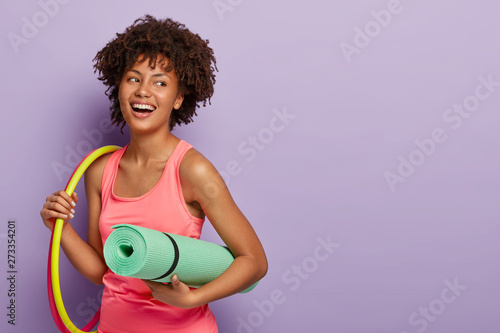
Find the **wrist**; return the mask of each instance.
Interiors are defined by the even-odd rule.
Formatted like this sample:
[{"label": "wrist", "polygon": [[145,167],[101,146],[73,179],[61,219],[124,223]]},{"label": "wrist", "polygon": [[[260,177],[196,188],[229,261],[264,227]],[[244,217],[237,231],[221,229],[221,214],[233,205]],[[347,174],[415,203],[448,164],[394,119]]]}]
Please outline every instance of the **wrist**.
[{"label": "wrist", "polygon": [[208,303],[205,298],[204,295],[204,288],[200,287],[201,288],[196,288],[191,290],[191,297],[190,304],[190,308],[193,308],[198,307],[204,305]]}]

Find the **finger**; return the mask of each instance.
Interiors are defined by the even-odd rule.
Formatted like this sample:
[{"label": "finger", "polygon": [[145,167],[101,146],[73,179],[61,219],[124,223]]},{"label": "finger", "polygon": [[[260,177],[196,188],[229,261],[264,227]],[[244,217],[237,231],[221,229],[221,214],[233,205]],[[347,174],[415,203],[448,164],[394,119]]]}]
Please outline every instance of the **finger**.
[{"label": "finger", "polygon": [[51,210],[45,209],[43,213],[44,219],[47,220],[51,218],[67,220],[69,219],[69,216],[66,214]]},{"label": "finger", "polygon": [[143,280],[151,291],[153,293],[154,293],[159,290],[159,288],[167,287],[163,284],[158,282],[147,280]]},{"label": "finger", "polygon": [[79,198],[78,197],[78,196],[76,192],[73,192],[72,195],[73,201],[74,203],[73,207],[76,206],[76,202],[77,203]]},{"label": "finger", "polygon": [[55,211],[56,213],[60,213],[65,215],[66,217],[63,219],[73,218],[75,210],[67,206],[69,205],[69,204],[61,199],[57,200],[59,201],[53,201],[45,204],[45,208],[49,210],[50,211]]},{"label": "finger", "polygon": [[[60,196],[56,197],[59,199],[57,201],[62,204],[73,214],[75,213],[74,209],[73,209],[76,205],[76,203],[72,196],[68,195],[65,191],[60,191],[59,194]],[[63,201],[60,200],[62,199]]]},{"label": "finger", "polygon": [[66,193],[66,192],[61,190],[61,191],[58,192],[58,195],[61,197],[72,207],[76,206],[76,204],[71,196]]},{"label": "finger", "polygon": [[175,287],[178,287],[180,284],[180,282],[177,275],[173,275],[175,276],[172,276],[171,280],[171,284]]},{"label": "finger", "polygon": [[149,286],[147,287],[153,288],[158,287],[156,286],[163,285],[161,283],[149,280],[143,279],[143,281]]},{"label": "finger", "polygon": [[150,290],[151,291],[152,291],[150,286],[147,280],[142,280]]},{"label": "finger", "polygon": [[148,280],[143,279],[144,283],[151,289],[152,285],[151,287],[152,282]]},{"label": "finger", "polygon": [[[70,202],[74,201],[69,197],[69,196],[68,194],[63,191],[59,191],[54,193],[46,199],[46,204],[49,204],[58,203],[67,209],[65,210],[71,212],[69,213],[74,213],[73,207]],[[65,194],[61,194],[61,192],[63,193]],[[47,206],[50,207],[52,206]]]}]

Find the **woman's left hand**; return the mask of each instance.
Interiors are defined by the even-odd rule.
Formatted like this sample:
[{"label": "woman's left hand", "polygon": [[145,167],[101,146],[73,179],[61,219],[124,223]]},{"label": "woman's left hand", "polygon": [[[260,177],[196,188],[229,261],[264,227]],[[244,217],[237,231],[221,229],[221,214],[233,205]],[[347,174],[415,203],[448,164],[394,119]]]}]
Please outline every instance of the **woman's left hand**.
[{"label": "woman's left hand", "polygon": [[143,280],[150,289],[152,293],[153,298],[161,302],[177,307],[186,309],[193,308],[200,305],[196,303],[196,299],[195,294],[189,287],[178,279],[177,275],[174,275],[171,280],[172,282],[169,284],[165,284],[148,280]]}]

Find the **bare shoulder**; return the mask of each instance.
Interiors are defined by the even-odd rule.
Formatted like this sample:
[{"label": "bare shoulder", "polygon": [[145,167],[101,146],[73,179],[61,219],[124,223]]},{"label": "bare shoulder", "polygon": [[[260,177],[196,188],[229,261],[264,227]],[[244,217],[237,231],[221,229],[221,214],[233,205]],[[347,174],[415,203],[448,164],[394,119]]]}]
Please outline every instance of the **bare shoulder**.
[{"label": "bare shoulder", "polygon": [[86,188],[91,190],[100,192],[103,172],[106,164],[110,157],[111,157],[112,153],[107,153],[97,158],[87,169],[85,173],[85,182]]},{"label": "bare shoulder", "polygon": [[187,180],[198,181],[202,181],[208,177],[220,176],[217,170],[211,162],[201,153],[195,149],[192,148],[187,151],[182,160],[180,165],[179,172],[181,177]]},{"label": "bare shoulder", "polygon": [[209,187],[212,189],[217,188],[219,189],[226,188],[226,184],[213,164],[201,153],[193,148],[186,152],[180,164],[179,173],[181,184],[188,197],[194,201],[198,199],[201,192],[206,192]]}]

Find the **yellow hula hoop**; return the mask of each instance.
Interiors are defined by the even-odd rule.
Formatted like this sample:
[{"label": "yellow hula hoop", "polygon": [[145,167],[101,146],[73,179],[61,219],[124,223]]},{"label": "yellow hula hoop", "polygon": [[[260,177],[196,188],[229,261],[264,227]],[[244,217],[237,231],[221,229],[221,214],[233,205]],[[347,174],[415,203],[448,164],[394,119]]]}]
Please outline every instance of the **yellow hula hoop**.
[{"label": "yellow hula hoop", "polygon": [[[72,323],[65,309],[62,299],[59,276],[59,257],[60,243],[64,219],[57,219],[54,226],[51,259],[50,272],[51,272],[53,295],[57,311],[62,321],[69,331],[76,333],[84,333]],[[99,157],[107,153],[114,152],[122,147],[111,145],[96,149],[86,157],[82,161],[73,174],[66,188],[65,192],[71,196],[85,170]],[[95,331],[91,333],[98,333]]]}]

